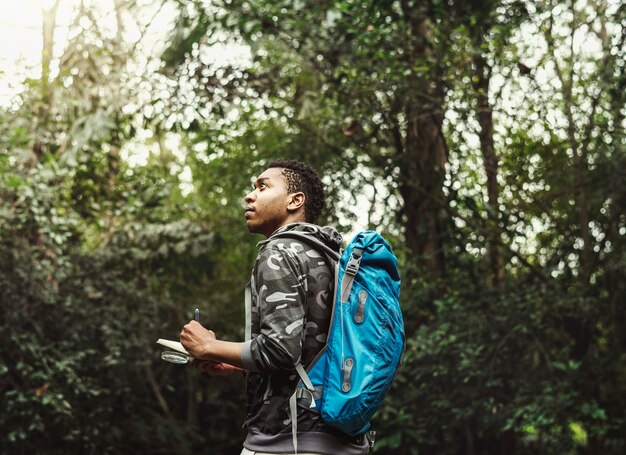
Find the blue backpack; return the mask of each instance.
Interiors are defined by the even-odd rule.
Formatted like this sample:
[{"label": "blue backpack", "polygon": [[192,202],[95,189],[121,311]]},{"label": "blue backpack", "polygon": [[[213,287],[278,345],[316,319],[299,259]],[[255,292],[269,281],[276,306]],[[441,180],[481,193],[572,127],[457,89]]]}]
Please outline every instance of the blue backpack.
[{"label": "blue backpack", "polygon": [[405,343],[404,325],[399,303],[400,279],[396,259],[388,243],[377,232],[367,231],[357,234],[344,250],[341,257],[320,242],[292,231],[279,236],[300,239],[307,242],[331,259],[335,267],[335,294],[328,337],[326,346],[305,370],[301,364],[295,367],[301,379],[290,401],[294,449],[297,453],[297,429],[296,406],[300,404],[319,411],[324,422],[350,436],[364,434],[370,428],[370,420],[381,404],[385,393],[391,385],[401,360]]}]

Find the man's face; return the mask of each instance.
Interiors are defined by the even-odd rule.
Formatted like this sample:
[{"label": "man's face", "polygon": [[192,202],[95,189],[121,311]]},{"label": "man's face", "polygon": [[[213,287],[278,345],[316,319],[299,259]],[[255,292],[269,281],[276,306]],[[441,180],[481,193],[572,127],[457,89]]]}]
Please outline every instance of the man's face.
[{"label": "man's face", "polygon": [[268,237],[277,229],[285,224],[289,214],[288,207],[291,197],[288,191],[288,184],[282,172],[282,168],[269,168],[259,175],[254,184],[254,190],[245,196],[246,208],[245,215],[247,227],[250,232],[262,234]]}]

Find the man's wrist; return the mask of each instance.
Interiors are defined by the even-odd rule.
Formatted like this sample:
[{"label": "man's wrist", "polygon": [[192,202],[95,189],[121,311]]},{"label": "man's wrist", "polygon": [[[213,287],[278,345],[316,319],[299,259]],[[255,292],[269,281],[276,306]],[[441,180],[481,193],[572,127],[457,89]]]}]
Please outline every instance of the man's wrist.
[{"label": "man's wrist", "polygon": [[216,340],[208,340],[203,344],[202,349],[200,355],[200,359],[205,360],[210,360],[215,361],[215,353],[216,349],[215,348]]}]

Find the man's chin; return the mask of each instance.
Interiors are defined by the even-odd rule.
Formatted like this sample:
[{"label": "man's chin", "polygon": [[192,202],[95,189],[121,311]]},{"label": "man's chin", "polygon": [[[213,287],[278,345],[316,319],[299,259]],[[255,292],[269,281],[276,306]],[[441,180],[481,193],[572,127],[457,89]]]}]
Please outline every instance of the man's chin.
[{"label": "man's chin", "polygon": [[252,224],[250,220],[247,220],[246,223],[247,228],[250,233],[262,235],[266,237],[268,237],[272,234],[268,234],[266,230],[261,226],[253,223]]},{"label": "man's chin", "polygon": [[256,234],[260,234],[262,232],[259,232],[259,226],[257,225],[253,222],[250,221],[252,220],[247,220],[246,223],[247,228],[250,233]]}]

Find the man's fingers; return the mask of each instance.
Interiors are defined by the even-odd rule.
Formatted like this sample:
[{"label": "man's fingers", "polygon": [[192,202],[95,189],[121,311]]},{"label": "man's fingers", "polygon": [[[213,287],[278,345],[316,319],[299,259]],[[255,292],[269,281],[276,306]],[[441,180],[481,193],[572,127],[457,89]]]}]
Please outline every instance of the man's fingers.
[{"label": "man's fingers", "polygon": [[231,365],[216,361],[195,359],[192,363],[192,366],[201,371],[207,374],[217,376],[226,376],[230,375],[234,373],[243,371],[241,368],[235,367]]}]

